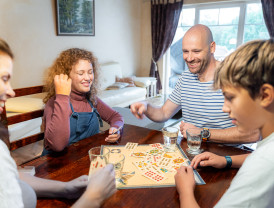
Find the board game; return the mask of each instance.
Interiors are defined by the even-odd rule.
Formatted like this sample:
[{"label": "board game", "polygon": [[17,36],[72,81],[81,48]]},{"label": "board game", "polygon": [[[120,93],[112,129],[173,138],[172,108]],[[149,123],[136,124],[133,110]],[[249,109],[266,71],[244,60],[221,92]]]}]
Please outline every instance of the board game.
[{"label": "board game", "polygon": [[[117,149],[125,155],[125,159],[124,166],[122,172],[122,180],[117,186],[118,189],[143,188],[171,187],[174,187],[175,185],[174,175],[176,174],[178,168],[183,165],[188,166],[190,162],[186,155],[179,145],[176,146],[176,152],[165,152],[162,144],[159,143],[143,145],[139,145],[138,143],[134,143],[128,142],[127,144],[122,146],[102,145],[101,149],[102,148],[109,148],[111,152],[113,150],[117,151]],[[206,183],[204,181],[196,170],[194,170],[194,173],[196,184],[201,185]],[[111,158],[111,153],[109,155]]]}]

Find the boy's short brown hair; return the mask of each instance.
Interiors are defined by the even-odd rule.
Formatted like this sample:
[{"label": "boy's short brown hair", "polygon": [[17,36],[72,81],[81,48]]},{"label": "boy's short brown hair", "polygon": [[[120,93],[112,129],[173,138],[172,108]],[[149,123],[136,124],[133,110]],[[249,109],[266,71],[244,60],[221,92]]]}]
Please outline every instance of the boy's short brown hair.
[{"label": "boy's short brown hair", "polygon": [[241,87],[247,90],[252,98],[254,99],[259,93],[261,86],[266,83],[270,84],[274,87],[274,42],[272,38],[268,40],[259,40],[251,41],[241,46],[235,51],[227,57],[220,64],[215,73],[214,80],[214,89],[218,89],[227,86]]}]

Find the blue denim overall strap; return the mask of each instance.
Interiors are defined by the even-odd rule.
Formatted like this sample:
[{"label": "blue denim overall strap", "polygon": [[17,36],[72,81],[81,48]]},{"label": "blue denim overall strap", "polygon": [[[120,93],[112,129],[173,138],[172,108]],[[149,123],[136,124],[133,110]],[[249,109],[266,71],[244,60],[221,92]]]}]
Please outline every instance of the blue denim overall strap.
[{"label": "blue denim overall strap", "polygon": [[71,103],[70,104],[70,105],[72,112],[70,119],[70,132],[69,145],[78,141],[96,134],[99,133],[99,122],[101,127],[103,126],[103,123],[101,118],[96,108],[94,108],[90,100],[88,100],[88,101],[90,105],[93,110],[92,112],[75,112]]}]

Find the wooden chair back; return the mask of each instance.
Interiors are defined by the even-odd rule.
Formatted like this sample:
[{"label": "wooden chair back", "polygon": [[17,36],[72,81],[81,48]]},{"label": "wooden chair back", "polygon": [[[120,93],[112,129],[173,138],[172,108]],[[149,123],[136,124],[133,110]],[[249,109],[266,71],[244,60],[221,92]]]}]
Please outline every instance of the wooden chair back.
[{"label": "wooden chair back", "polygon": [[[37,110],[24,113],[7,117],[6,109],[5,106],[3,112],[1,115],[1,120],[3,124],[7,127],[10,125],[18,123],[36,118],[42,117],[44,112],[44,109]],[[16,141],[10,142],[10,149],[11,151],[16,149],[27,145],[41,140],[44,138],[44,132],[40,132],[40,133],[35,134],[21,139]],[[26,88],[14,89],[15,93],[15,97],[19,97],[29,95],[41,93],[43,92],[43,87],[42,85],[40,86],[28,87]]]}]

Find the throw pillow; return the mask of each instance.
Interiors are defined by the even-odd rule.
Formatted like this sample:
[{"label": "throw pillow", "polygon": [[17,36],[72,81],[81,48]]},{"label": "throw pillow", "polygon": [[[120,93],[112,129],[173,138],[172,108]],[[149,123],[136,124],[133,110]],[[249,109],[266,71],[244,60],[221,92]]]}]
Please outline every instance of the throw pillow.
[{"label": "throw pillow", "polygon": [[119,82],[115,82],[115,83],[107,87],[106,90],[116,90],[124,88],[128,86],[129,84],[130,83]]},{"label": "throw pillow", "polygon": [[126,87],[135,87],[135,85],[132,77],[126,77],[122,78],[116,77],[116,82],[122,82],[130,84]]}]

